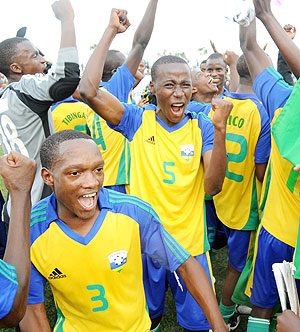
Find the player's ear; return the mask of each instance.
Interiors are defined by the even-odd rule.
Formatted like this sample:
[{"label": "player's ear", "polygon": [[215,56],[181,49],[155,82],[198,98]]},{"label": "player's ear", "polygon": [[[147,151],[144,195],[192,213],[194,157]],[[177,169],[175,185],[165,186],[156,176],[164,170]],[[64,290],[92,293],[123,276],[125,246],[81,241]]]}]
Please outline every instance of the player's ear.
[{"label": "player's ear", "polygon": [[17,74],[21,74],[22,73],[22,69],[20,65],[17,63],[14,63],[10,64],[10,69],[13,73]]},{"label": "player's ear", "polygon": [[194,85],[192,88],[192,94],[196,94],[194,93],[198,92],[198,90]]},{"label": "player's ear", "polygon": [[156,91],[154,83],[151,81],[149,84],[150,91],[151,91],[153,95],[156,95]]},{"label": "player's ear", "polygon": [[43,167],[41,171],[41,175],[43,179],[43,180],[47,185],[52,187],[54,184],[54,179],[51,171],[44,167]]}]

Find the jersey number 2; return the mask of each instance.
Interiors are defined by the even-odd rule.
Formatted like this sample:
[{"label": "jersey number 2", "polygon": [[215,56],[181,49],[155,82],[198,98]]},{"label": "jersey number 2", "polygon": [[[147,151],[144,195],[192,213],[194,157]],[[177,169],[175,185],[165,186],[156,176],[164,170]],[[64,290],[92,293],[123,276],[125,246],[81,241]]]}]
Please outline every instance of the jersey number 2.
[{"label": "jersey number 2", "polygon": [[241,135],[231,133],[227,133],[226,136],[226,140],[232,142],[236,143],[240,145],[240,152],[237,154],[228,153],[228,161],[227,166],[226,177],[231,180],[238,182],[242,182],[244,178],[243,175],[238,174],[231,172],[228,170],[230,161],[231,162],[238,163],[242,163],[246,158],[247,155],[248,145],[247,141],[245,137]]}]

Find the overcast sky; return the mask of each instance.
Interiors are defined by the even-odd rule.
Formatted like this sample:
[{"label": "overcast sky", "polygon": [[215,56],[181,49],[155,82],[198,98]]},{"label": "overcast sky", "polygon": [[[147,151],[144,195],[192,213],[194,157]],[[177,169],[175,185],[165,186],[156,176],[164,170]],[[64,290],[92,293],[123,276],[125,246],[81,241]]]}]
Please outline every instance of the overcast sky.
[{"label": "overcast sky", "polygon": [[[208,40],[212,39],[220,53],[230,49],[241,55],[238,39],[238,25],[229,21],[225,16],[229,16],[232,12],[230,5],[234,0],[159,0],[158,8],[154,30],[151,40],[146,50],[144,58],[151,63],[156,60],[158,54],[166,50],[172,52],[183,52],[193,61],[198,57],[201,62],[206,56],[200,56],[197,50],[202,47],[206,47],[209,53],[213,53]],[[134,32],[143,15],[149,0],[71,0],[75,11],[75,20],[77,39],[77,44],[81,63],[85,64],[90,54],[90,46],[98,42],[108,22],[111,8],[124,8],[128,10],[128,16],[131,22],[131,27],[124,33],[116,37],[112,47],[126,53],[130,50]],[[15,36],[17,30],[24,25],[28,27],[26,36],[52,60],[56,59],[60,38],[60,24],[54,16],[51,7],[53,0],[10,0],[1,2],[1,21],[0,40]],[[299,34],[294,40],[299,46],[300,34],[299,14],[300,0],[279,0],[283,5],[279,6],[274,3],[278,0],[274,0],[273,10],[281,24],[291,23],[299,28]],[[258,23],[258,41],[261,46],[268,42],[267,52],[276,60],[276,49],[262,25]]]}]

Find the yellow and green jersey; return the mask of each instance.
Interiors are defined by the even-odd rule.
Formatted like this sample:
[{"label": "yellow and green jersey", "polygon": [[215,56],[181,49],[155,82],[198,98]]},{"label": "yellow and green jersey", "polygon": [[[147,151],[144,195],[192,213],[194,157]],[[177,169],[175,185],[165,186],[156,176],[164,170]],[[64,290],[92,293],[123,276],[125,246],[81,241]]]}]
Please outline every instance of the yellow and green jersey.
[{"label": "yellow and green jersey", "polygon": [[[282,112],[287,102],[291,95],[293,88],[284,82],[283,78],[273,67],[269,67],[259,74],[254,81],[253,89],[266,108],[272,123],[272,146],[268,171],[271,175],[267,179],[266,190],[262,199],[262,208],[263,208],[261,224],[269,233],[281,241],[293,247],[296,245],[298,231],[300,212],[300,180],[299,173],[293,170],[294,164],[287,159],[281,147],[282,145],[281,139],[277,140],[279,136],[285,137],[289,132],[288,126],[278,132],[274,137],[274,128],[279,125],[283,119]],[[294,139],[283,144],[289,151],[294,145],[295,139],[299,136],[297,134]]]},{"label": "yellow and green jersey", "polygon": [[[232,102],[234,106],[228,118],[226,132],[226,147],[228,155],[228,161],[226,175],[223,185],[222,191],[214,197],[214,202],[217,214],[222,223],[231,229],[242,230],[255,230],[259,222],[259,202],[261,185],[256,176],[255,171],[255,164],[267,163],[269,158],[271,141],[270,132],[270,124],[268,115],[258,99],[255,95],[246,93],[231,93],[228,97],[224,97],[224,99]],[[209,117],[213,117],[213,111],[211,111]]]},{"label": "yellow and green jersey", "polygon": [[73,231],[63,222],[58,218],[56,210],[56,200],[54,194],[41,201],[33,207],[31,217],[31,253],[32,267],[28,303],[44,303],[44,284],[48,280],[52,290],[58,314],[57,322],[53,331],[82,332],[98,331],[115,332],[146,332],[150,330],[151,322],[147,312],[142,276],[142,264],[141,253],[146,254],[173,272],[189,258],[189,253],[182,248],[163,227],[158,216],[149,204],[138,198],[104,189],[100,193],[98,202],[101,211],[94,225],[85,237],[81,236]]},{"label": "yellow and green jersey", "polygon": [[[129,143],[124,137],[124,136],[108,127],[107,122],[91,109],[89,109],[87,113],[87,123],[92,137],[97,144],[102,154],[104,161],[104,186],[125,185],[129,183],[130,173],[130,154]],[[135,82],[135,79],[124,63],[122,66],[118,68],[116,72],[108,82],[101,82],[101,88],[106,91],[112,94],[122,102],[129,102],[129,94]]]},{"label": "yellow and green jersey", "polygon": [[130,194],[137,196],[149,202],[157,212],[168,232],[188,251],[194,256],[201,254],[209,249],[206,233],[206,224],[204,201],[204,174],[202,157],[205,152],[213,148],[214,129],[210,119],[202,113],[198,114],[188,112],[181,122],[172,127],[167,126],[162,120],[157,117],[155,110],[142,110],[134,105],[124,104],[125,110],[122,120],[117,127],[111,126],[120,132],[130,141],[131,149],[131,176],[129,190]]},{"label": "yellow and green jersey", "polygon": [[292,163],[282,157],[279,151],[276,142],[272,136],[272,146],[270,158],[271,168],[271,174],[268,193],[263,212],[261,224],[269,233],[281,241],[293,247],[296,245],[300,214],[300,178],[299,173],[293,170],[294,166]]},{"label": "yellow and green jersey", "polygon": [[69,97],[55,104],[50,108],[52,115],[56,132],[71,129],[83,132],[89,134],[86,117],[88,109],[91,109],[87,105],[71,97]]}]

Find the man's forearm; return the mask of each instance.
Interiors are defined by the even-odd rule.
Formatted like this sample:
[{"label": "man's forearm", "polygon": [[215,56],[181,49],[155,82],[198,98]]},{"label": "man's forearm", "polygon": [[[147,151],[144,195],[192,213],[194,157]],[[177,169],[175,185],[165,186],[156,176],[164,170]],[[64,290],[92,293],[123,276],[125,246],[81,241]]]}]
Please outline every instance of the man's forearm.
[{"label": "man's forearm", "polygon": [[144,15],[142,20],[139,25],[135,33],[133,41],[133,47],[138,44],[142,46],[145,49],[151,37],[154,25],[155,17],[157,6],[158,0],[150,0],[150,1]]},{"label": "man's forearm", "polygon": [[150,0],[150,1],[144,15],[142,20],[139,25],[135,33],[133,41],[132,48],[125,62],[127,67],[133,76],[135,76],[136,72],[141,61],[145,50],[148,44],[151,37],[154,25],[155,17],[157,6],[158,0]]},{"label": "man's forearm", "polygon": [[7,245],[3,260],[15,267],[17,276],[18,286],[17,292],[15,296],[14,302],[9,314],[3,319],[4,326],[14,326],[21,320],[25,313],[26,309],[28,291],[30,274],[30,224],[31,202],[30,192],[19,192],[15,193],[11,193],[11,208],[10,225],[8,234]]},{"label": "man's forearm", "polygon": [[27,310],[24,319],[20,322],[20,326],[21,332],[37,332],[35,331],[44,332],[50,332],[50,327],[49,322],[48,322],[46,313],[44,303],[39,303],[41,304],[30,304],[27,306]]},{"label": "man's forearm", "polygon": [[74,20],[71,18],[66,20],[61,21],[61,39],[60,48],[71,47],[76,47],[76,40],[75,31]]},{"label": "man's forearm", "polygon": [[214,292],[210,282],[205,272],[200,264],[191,256],[190,256],[187,261],[180,266],[177,270],[184,282],[188,290],[193,297],[200,306],[204,312],[206,317],[210,324],[213,331],[228,331],[227,327],[224,321],[220,311],[218,305]]},{"label": "man's forearm", "polygon": [[272,13],[266,13],[260,17],[261,21],[265,26],[275,43],[279,49],[282,55],[296,77],[299,78],[300,76],[300,50],[293,41],[284,30],[279,23]]},{"label": "man's forearm", "polygon": [[257,43],[256,36],[256,22],[254,19],[247,28],[240,26],[240,45],[246,59],[251,76],[254,81],[258,74],[271,65],[271,63],[264,51],[261,49]]},{"label": "man's forearm", "polygon": [[205,170],[204,185],[205,192],[210,195],[213,196],[220,192],[222,188],[224,179],[226,174],[227,161],[226,144],[226,128],[221,129],[215,129],[214,141],[213,148],[211,152],[211,156],[208,168]]},{"label": "man's forearm", "polygon": [[28,286],[30,274],[30,224],[31,202],[30,192],[25,193],[20,192],[18,193],[11,193],[11,208],[10,225],[8,235],[7,245],[4,257],[4,261],[12,265],[16,268],[17,278],[19,285],[16,297],[21,296],[20,301],[23,301],[28,292]]},{"label": "man's forearm", "polygon": [[108,50],[113,40],[117,33],[117,31],[114,27],[108,26],[105,31],[100,41],[89,60],[85,69],[83,76],[81,80],[79,89],[80,93],[84,100],[94,97],[97,95],[98,88],[102,77],[104,65]]}]

